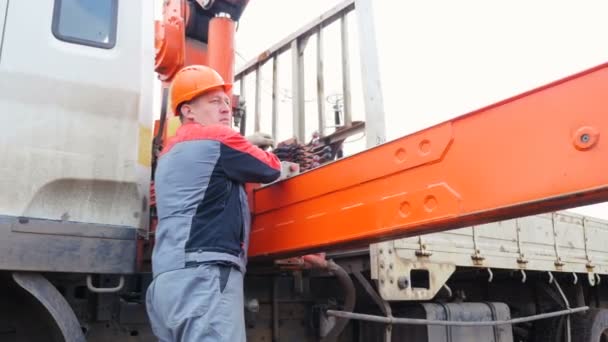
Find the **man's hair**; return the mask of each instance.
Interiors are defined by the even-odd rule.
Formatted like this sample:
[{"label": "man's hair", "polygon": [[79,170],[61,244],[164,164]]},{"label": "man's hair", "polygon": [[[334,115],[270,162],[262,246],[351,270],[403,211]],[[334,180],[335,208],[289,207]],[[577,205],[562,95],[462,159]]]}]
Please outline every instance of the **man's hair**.
[{"label": "man's hair", "polygon": [[176,109],[176,113],[179,118],[179,119],[182,124],[184,120],[184,116],[181,111],[182,105],[186,102],[179,104]]}]

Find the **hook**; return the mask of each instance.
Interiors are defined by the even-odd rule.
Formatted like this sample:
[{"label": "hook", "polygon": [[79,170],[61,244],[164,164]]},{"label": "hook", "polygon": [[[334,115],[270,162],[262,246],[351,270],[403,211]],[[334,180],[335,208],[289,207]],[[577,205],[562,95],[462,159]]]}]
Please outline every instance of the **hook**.
[{"label": "hook", "polygon": [[596,283],[596,285],[599,285],[601,281],[601,278],[599,274],[597,273],[595,273],[595,276],[597,280]]},{"label": "hook", "polygon": [[453,294],[452,295],[452,291],[450,287],[446,284],[444,284],[443,287],[448,293],[448,297],[450,297],[451,298]]},{"label": "hook", "polygon": [[527,279],[527,276],[524,270],[522,269],[520,269],[520,271],[522,275],[522,283],[525,283]]},{"label": "hook", "polygon": [[553,275],[550,271],[546,272],[549,274],[549,284],[553,283],[554,279]]},{"label": "hook", "polygon": [[587,275],[590,287],[591,286],[596,286],[596,280],[597,282],[596,274],[592,272],[588,272]]},{"label": "hook", "polygon": [[575,284],[576,285],[578,281],[578,277],[576,273],[574,272],[572,272],[574,280],[573,279],[573,284]]},{"label": "hook", "polygon": [[493,279],[493,273],[490,268],[487,268],[487,270],[489,274],[488,282],[491,283]]}]

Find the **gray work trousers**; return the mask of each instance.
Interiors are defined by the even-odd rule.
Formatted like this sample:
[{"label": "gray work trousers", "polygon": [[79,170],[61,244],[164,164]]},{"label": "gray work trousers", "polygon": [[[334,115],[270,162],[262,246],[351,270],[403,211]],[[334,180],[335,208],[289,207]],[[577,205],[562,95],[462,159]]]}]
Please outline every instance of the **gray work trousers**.
[{"label": "gray work trousers", "polygon": [[149,286],[146,296],[146,305],[153,332],[161,342],[216,342],[220,341],[241,342],[246,342],[244,315],[243,290],[243,275],[235,267],[213,264],[202,264],[197,266],[163,273],[157,276]]}]

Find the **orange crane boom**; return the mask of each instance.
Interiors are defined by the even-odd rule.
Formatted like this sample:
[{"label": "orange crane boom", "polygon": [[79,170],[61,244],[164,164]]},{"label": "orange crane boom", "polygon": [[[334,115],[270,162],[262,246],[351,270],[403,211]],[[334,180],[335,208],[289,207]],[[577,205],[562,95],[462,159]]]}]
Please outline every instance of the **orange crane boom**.
[{"label": "orange crane boom", "polygon": [[253,222],[249,254],[251,258],[280,257],[359,246],[388,239],[428,233],[599,202],[608,200],[608,141],[600,136],[608,130],[608,64],[604,64],[427,129],[269,186],[255,189],[251,195]]}]

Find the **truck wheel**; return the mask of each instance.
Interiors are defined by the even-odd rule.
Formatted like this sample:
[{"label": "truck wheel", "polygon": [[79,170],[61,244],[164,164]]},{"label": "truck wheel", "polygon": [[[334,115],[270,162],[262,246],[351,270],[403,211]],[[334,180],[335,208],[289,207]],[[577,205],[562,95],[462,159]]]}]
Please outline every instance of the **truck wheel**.
[{"label": "truck wheel", "polygon": [[572,322],[572,335],[574,340],[584,342],[608,342],[608,309],[590,309],[582,314],[575,314],[571,316]]}]

